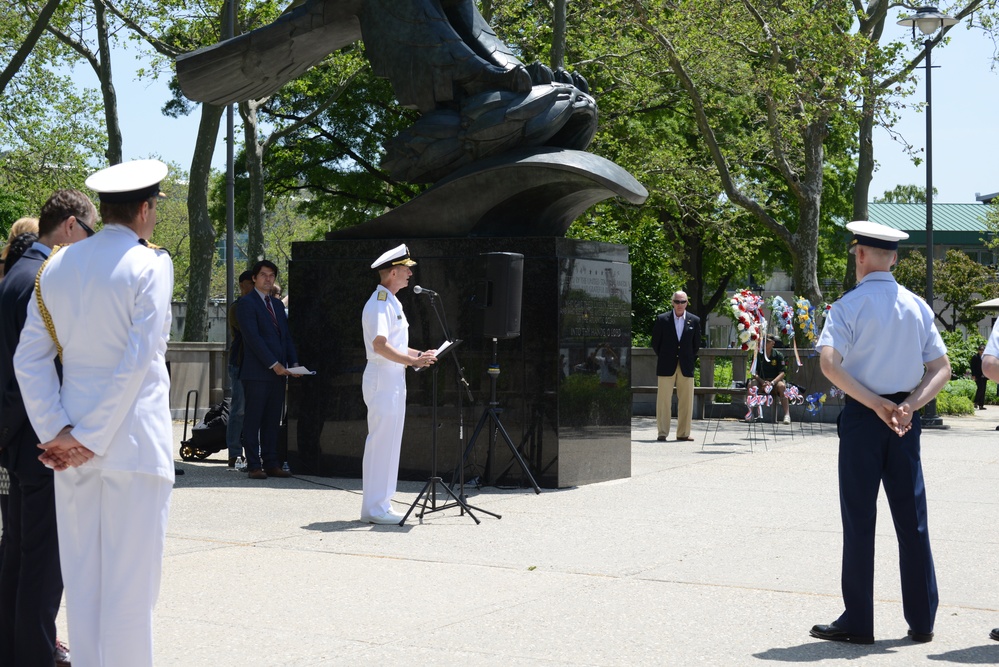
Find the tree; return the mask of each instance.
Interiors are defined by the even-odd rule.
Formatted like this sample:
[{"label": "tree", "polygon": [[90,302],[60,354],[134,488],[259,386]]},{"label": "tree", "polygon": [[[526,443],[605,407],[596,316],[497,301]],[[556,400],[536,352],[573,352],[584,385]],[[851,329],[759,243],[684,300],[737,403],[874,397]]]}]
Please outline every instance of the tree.
[{"label": "tree", "polygon": [[[10,74],[0,96],[0,195],[24,204],[18,215],[37,215],[41,206],[55,188],[79,186],[103,152],[106,137],[95,120],[100,114],[100,100],[90,91],[78,91],[69,77],[54,70],[65,54],[59,43],[44,34],[47,18],[38,37],[30,34],[39,24],[32,13],[15,10],[0,15],[0,59],[10,59],[7,70]],[[20,55],[27,39],[33,42],[22,60]]]},{"label": "tree", "polygon": [[[907,185],[897,185],[891,190],[885,191],[883,197],[874,199],[875,202],[884,203],[901,203],[914,204],[925,203],[926,199],[926,190],[924,186],[911,184]],[[938,189],[934,188],[933,195],[933,199],[936,199]]]},{"label": "tree", "polygon": [[[865,4],[859,0],[855,0],[856,35],[870,44],[855,67],[861,81],[855,92],[861,110],[858,126],[858,167],[854,193],[853,220],[868,220],[869,189],[875,166],[873,128],[880,123],[890,131],[900,99],[911,93],[914,73],[925,57],[925,50],[920,42],[898,39],[881,46],[889,10],[899,6],[882,0],[871,0]],[[942,6],[942,10],[960,20],[976,16],[980,28],[995,35],[996,27],[995,3],[978,0],[962,0]],[[944,43],[951,27],[937,31],[932,40],[933,47]],[[920,159],[906,143],[916,162]]]},{"label": "tree", "polygon": [[[751,3],[677,1],[664,3],[633,0],[624,8],[654,41],[659,56],[681,84],[692,105],[700,137],[717,170],[728,200],[750,213],[790,253],[795,290],[817,303],[822,299],[818,278],[818,245],[826,167],[826,143],[833,138],[846,153],[852,150],[846,138],[849,119],[856,116],[848,95],[857,81],[850,67],[861,57],[864,45],[846,32],[853,18],[844,6],[819,4],[797,0],[764,6]],[[718,129],[735,115],[750,132],[723,137]]]},{"label": "tree", "polygon": [[[238,104],[244,128],[244,152],[248,177],[247,228],[249,232],[248,256],[252,258],[264,258],[263,222],[266,209],[265,202],[266,182],[264,164],[272,146],[301,129],[306,130],[344,96],[355,80],[367,67],[356,48],[332,56],[327,67],[320,67],[296,81],[289,82],[283,94],[267,100],[251,100]],[[262,110],[272,122],[275,130],[261,140],[257,113]],[[296,103],[310,98],[315,106],[311,110],[295,109]],[[281,106],[290,102],[290,108]]]},{"label": "tree", "polygon": [[[207,305],[211,294],[216,234],[210,215],[211,162],[224,108],[205,103],[199,105],[200,121],[191,163],[187,205],[188,209],[190,256],[189,284],[186,296],[188,306],[183,335],[184,341],[200,341],[207,337]],[[155,3],[138,3],[133,15],[128,14],[108,0],[100,0],[140,39],[159,56],[151,62],[154,77],[163,69],[173,72],[173,60],[181,54],[218,42],[221,23],[228,3],[236,0],[189,2],[185,0],[159,0]],[[243,28],[237,32],[244,32],[247,25],[254,26],[259,12],[266,16],[273,16],[274,1],[264,0],[259,3],[243,3],[237,20]],[[162,110],[168,115],[187,115],[196,109],[183,98],[174,78],[170,84],[175,96]],[[143,21],[158,28],[158,35],[143,26]]]},{"label": "tree", "polygon": [[[28,17],[34,13],[35,18],[24,38],[18,45],[0,75],[0,95],[5,93],[7,87],[20,70],[27,60],[59,5],[61,0],[47,0],[45,4],[40,10],[25,12]],[[23,17],[19,10],[14,10],[13,15]]]},{"label": "tree", "polygon": [[[933,263],[935,300],[943,303],[936,316],[948,331],[954,331],[959,327],[974,330],[982,317],[982,312],[973,308],[976,303],[999,296],[999,285],[995,280],[994,269],[981,265],[960,250],[949,249],[943,261],[935,259]],[[894,274],[898,282],[915,293],[920,294],[925,290],[926,272],[926,258],[917,250],[912,250],[905,258],[898,262]]]},{"label": "tree", "polygon": [[[46,29],[60,41],[70,48],[92,68],[99,81],[99,89],[103,102],[104,120],[108,143],[105,156],[109,165],[119,164],[123,158],[122,136],[118,113],[117,96],[113,82],[111,51],[112,30],[108,22],[106,7],[101,0],[93,0],[91,6],[81,2],[63,2],[63,11],[49,22]],[[91,35],[94,41],[93,47],[89,42]]]}]

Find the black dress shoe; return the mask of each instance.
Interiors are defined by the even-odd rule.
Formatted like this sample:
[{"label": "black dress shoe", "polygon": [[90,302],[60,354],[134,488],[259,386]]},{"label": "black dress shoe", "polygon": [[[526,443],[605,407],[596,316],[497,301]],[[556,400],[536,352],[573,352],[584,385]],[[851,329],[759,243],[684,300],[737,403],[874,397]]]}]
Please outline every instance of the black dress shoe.
[{"label": "black dress shoe", "polygon": [[[664,442],[667,440],[666,436],[663,436],[661,435],[657,437],[657,441],[660,442]],[[999,428],[996,429],[999,430]]]},{"label": "black dress shoe", "polygon": [[990,638],[994,640],[999,641],[999,628],[996,628],[990,631]]},{"label": "black dress shoe", "polygon": [[859,644],[874,644],[874,638],[855,635],[847,632],[841,629],[833,623],[826,625],[816,625],[811,628],[810,633],[812,637],[830,641],[835,641]]},{"label": "black dress shoe", "polygon": [[907,633],[908,637],[913,641],[919,643],[926,643],[931,642],[934,636],[933,632],[927,633],[920,633],[909,629]]}]

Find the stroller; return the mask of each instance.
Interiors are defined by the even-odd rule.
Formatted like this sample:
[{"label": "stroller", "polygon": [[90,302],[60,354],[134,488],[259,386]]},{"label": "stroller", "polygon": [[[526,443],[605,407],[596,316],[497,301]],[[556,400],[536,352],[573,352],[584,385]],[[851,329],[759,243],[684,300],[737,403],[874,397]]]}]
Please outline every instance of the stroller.
[{"label": "stroller", "polygon": [[188,421],[194,422],[197,418],[190,419],[191,396],[194,396],[195,416],[197,411],[198,395],[197,390],[190,390],[188,394],[185,410],[184,433],[179,452],[181,459],[185,461],[190,461],[196,459],[205,459],[212,454],[227,448],[226,433],[229,414],[229,400],[225,399],[220,403],[210,406],[201,422],[193,425],[190,438],[187,437]]}]

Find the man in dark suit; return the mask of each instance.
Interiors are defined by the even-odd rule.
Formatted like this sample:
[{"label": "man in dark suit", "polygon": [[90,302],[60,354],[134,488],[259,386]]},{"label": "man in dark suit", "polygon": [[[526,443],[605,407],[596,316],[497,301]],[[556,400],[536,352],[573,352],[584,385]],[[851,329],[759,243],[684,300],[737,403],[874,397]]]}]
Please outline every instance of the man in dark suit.
[{"label": "man in dark suit", "polygon": [[26,251],[0,284],[0,386],[3,390],[0,406],[0,462],[10,473],[10,485],[8,541],[0,577],[0,665],[53,665],[56,644],[55,621],[63,591],[58,545],[53,472],[39,461],[38,437],[29,422],[14,370],[13,358],[27,315],[28,302],[32,298],[36,275],[54,246],[80,241],[92,235],[97,213],[95,207],[83,193],[75,190],[58,190],[43,205],[39,219],[39,239]]},{"label": "man in dark suit", "polygon": [[247,463],[247,471],[251,479],[265,479],[269,477],[290,477],[289,473],[281,469],[277,453],[277,444],[284,400],[285,378],[293,374],[287,369],[298,366],[297,355],[289,333],[285,309],[280,300],[271,297],[270,292],[277,275],[277,266],[266,259],[256,263],[251,270],[254,289],[237,302],[236,312],[243,343],[243,358],[240,375],[244,390],[245,410],[242,434],[242,441]]},{"label": "man in dark suit", "polygon": [[685,292],[678,291],[672,296],[673,310],[658,316],[652,332],[652,347],[658,356],[657,367],[658,384],[657,403],[657,413],[658,441],[666,441],[670,431],[672,415],[672,396],[675,387],[678,401],[677,441],[693,441],[690,436],[693,405],[694,383],[694,370],[701,339],[700,318],[686,311],[688,300]]},{"label": "man in dark suit", "polygon": [[984,404],[986,393],[988,380],[983,371],[983,354],[985,350],[985,345],[979,345],[976,354],[971,357],[970,362],[970,370],[976,384],[977,389],[974,402],[976,408],[980,410],[986,409]]}]

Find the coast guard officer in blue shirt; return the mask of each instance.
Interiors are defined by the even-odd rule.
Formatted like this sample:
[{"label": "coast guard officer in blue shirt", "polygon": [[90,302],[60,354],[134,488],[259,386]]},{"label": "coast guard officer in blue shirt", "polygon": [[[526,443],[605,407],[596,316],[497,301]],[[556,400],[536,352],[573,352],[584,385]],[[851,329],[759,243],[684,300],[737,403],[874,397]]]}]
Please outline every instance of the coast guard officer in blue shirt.
[{"label": "coast guard officer in blue shirt", "polygon": [[846,610],[833,624],[813,626],[810,635],[820,639],[866,644],[874,643],[873,597],[876,510],[879,487],[884,486],[898,538],[904,616],[908,624],[908,636],[918,643],[932,640],[938,594],[928,533],[925,490],[920,458],[920,421],[916,411],[931,401],[950,378],[950,366],[943,341],[934,324],[935,315],[926,302],[897,283],[889,270],[897,259],[898,242],[909,235],[879,224],[858,220],[846,226],[854,235],[849,251],[856,256],[857,285],[832,306],[817,344],[823,374],[848,395],[838,423],[840,500],[844,537],[841,586]]}]

